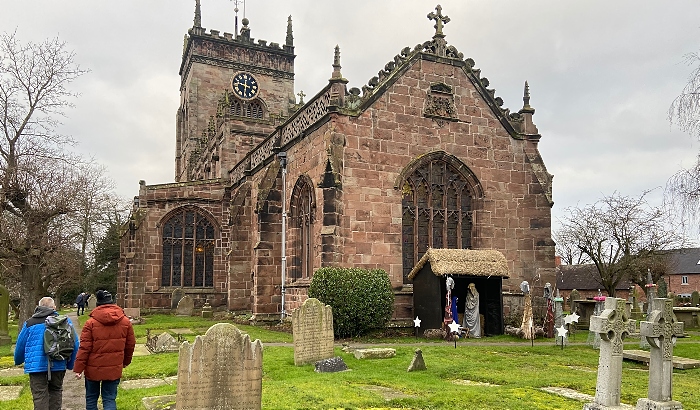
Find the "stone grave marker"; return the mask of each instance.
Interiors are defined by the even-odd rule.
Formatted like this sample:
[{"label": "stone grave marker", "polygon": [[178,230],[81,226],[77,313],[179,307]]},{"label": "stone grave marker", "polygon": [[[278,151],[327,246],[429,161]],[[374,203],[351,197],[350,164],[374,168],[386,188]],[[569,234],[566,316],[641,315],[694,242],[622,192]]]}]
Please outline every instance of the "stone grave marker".
[{"label": "stone grave marker", "polygon": [[204,336],[197,336],[193,344],[186,341],[181,345],[179,352],[176,404],[177,410],[261,409],[262,381],[262,343],[258,340],[251,342],[249,336],[230,323],[218,323],[209,328]]},{"label": "stone grave marker", "polygon": [[314,298],[308,298],[300,307],[293,311],[292,316],[293,337],[294,345],[294,362],[296,366],[312,363],[334,356],[333,316],[331,307]]},{"label": "stone grave marker", "polygon": [[194,308],[194,301],[189,295],[185,295],[179,302],[177,306],[176,312],[177,316],[192,316]]},{"label": "stone grave marker", "polygon": [[172,292],[171,301],[171,308],[172,310],[176,310],[178,305],[180,301],[185,295],[185,291],[181,288],[177,288]]},{"label": "stone grave marker", "polygon": [[415,352],[414,356],[407,370],[409,372],[416,371],[420,371],[427,370],[425,363],[423,358],[421,349],[416,349]]},{"label": "stone grave marker", "polygon": [[126,316],[136,319],[141,318],[140,309],[141,308],[123,308],[123,310]]},{"label": "stone grave marker", "polygon": [[0,345],[7,345],[12,343],[12,339],[9,335],[8,318],[9,313],[10,301],[9,292],[5,286],[0,285]]},{"label": "stone grave marker", "polygon": [[673,312],[673,299],[668,299],[657,298],[652,300],[652,310],[647,321],[640,322],[640,334],[647,339],[650,346],[649,378],[648,397],[639,399],[636,408],[640,410],[655,409],[682,409],[682,403],[672,400],[673,347],[676,337],[683,333],[683,322],[678,322]]},{"label": "stone grave marker", "polygon": [[[595,349],[600,349],[600,334],[592,330],[592,328],[589,323],[589,334],[587,339],[587,343]],[[593,316],[597,316],[601,314],[604,309],[606,297],[600,295],[594,297],[595,302],[595,306]]]},{"label": "stone grave marker", "polygon": [[696,290],[692,292],[691,297],[691,303],[693,307],[700,307],[700,293]]},{"label": "stone grave marker", "polygon": [[97,305],[95,304],[97,303],[96,296],[93,294],[91,294],[88,298],[87,302],[87,306],[88,310],[92,310],[96,308]]},{"label": "stone grave marker", "polygon": [[573,289],[570,294],[569,299],[569,309],[571,313],[576,313],[577,311],[577,306],[575,302],[576,301],[580,299],[580,294],[577,289]]},{"label": "stone grave marker", "polygon": [[212,318],[213,316],[213,309],[208,300],[207,300],[203,306],[202,309],[201,314],[202,318]]},{"label": "stone grave marker", "polygon": [[177,352],[179,349],[180,344],[178,342],[172,335],[167,332],[163,332],[152,341],[151,344],[152,346],[148,348],[152,353]]},{"label": "stone grave marker", "polygon": [[[554,299],[554,324],[555,330],[564,326],[563,303],[563,298],[559,296],[559,291],[557,288],[557,295]],[[559,337],[559,331],[555,336],[555,346],[567,345],[567,337]]]},{"label": "stone grave marker", "polygon": [[341,357],[336,356],[336,357],[320,360],[315,363],[315,371],[321,373],[327,373],[345,371],[349,369],[346,364]]},{"label": "stone grave marker", "polygon": [[[647,310],[647,321],[650,316],[652,312],[653,303],[652,302],[657,296],[657,285],[652,282],[651,276],[648,276],[648,282],[645,286],[647,289],[647,304],[646,302],[647,307],[646,312]],[[640,340],[640,348],[645,350],[649,350],[650,346],[648,341],[646,337],[642,336]]]},{"label": "stone grave marker", "polygon": [[599,410],[613,408],[620,405],[620,393],[622,377],[623,345],[624,338],[635,330],[635,321],[629,319],[626,312],[626,303],[624,299],[607,297],[605,301],[604,309],[600,315],[591,317],[590,330],[600,335],[601,339],[595,399],[593,403],[585,403],[583,410]]}]

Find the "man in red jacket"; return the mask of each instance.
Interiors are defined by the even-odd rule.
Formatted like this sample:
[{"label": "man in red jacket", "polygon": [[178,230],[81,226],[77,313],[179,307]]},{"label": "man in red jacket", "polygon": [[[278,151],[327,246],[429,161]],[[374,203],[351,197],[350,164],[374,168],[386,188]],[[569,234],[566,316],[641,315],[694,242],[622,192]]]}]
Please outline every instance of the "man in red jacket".
[{"label": "man in red jacket", "polygon": [[113,302],[111,294],[105,290],[99,290],[96,294],[96,308],[89,314],[90,318],[84,325],[80,338],[80,346],[73,370],[77,380],[85,373],[86,403],[87,410],[97,410],[97,402],[101,393],[104,410],[116,410],[116,403],[117,389],[122,373],[123,368],[129,365],[132,359],[135,346],[135,338],[133,328],[129,319],[124,313],[122,309]]}]

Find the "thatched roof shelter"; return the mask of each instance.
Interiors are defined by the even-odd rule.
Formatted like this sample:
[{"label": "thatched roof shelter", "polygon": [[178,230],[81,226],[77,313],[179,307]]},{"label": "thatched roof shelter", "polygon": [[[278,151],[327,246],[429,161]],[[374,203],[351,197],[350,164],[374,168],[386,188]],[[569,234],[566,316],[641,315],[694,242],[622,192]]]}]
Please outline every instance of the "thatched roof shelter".
[{"label": "thatched roof shelter", "polygon": [[509,278],[507,262],[504,256],[500,251],[494,250],[447,249],[437,249],[429,248],[423,256],[410,272],[408,278],[412,280],[418,273],[426,263],[430,262],[431,270],[437,276],[444,276],[448,274],[456,275],[479,276],[487,277],[493,276]]}]

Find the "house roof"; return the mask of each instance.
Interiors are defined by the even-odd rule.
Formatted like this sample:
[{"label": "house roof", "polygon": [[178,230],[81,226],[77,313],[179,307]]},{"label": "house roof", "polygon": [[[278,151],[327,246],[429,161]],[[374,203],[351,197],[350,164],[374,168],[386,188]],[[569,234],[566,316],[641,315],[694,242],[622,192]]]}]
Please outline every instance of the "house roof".
[{"label": "house roof", "polygon": [[428,261],[432,271],[436,276],[443,276],[449,274],[456,275],[509,277],[507,263],[503,254],[496,250],[443,249],[437,249],[429,248],[423,256],[414,267],[409,274],[408,278],[412,280]]},{"label": "house roof", "polygon": [[670,258],[669,265],[669,274],[700,274],[700,248],[684,248],[671,251],[669,251]]},{"label": "house roof", "polygon": [[[580,265],[561,265],[557,267],[557,289],[566,290],[592,290],[603,289],[597,269],[594,264],[582,264]],[[622,290],[629,289],[631,285],[628,280],[623,280],[617,285],[616,290]]]}]

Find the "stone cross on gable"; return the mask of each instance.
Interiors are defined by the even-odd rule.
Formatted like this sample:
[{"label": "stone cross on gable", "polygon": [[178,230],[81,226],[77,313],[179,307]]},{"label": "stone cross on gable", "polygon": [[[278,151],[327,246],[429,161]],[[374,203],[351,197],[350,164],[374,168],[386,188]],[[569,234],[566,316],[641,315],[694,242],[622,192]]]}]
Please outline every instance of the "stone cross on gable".
[{"label": "stone cross on gable", "polygon": [[633,333],[635,329],[635,321],[629,319],[625,312],[625,300],[618,298],[605,298],[605,308],[601,314],[591,318],[590,330],[601,335],[601,343],[596,388],[595,403],[586,404],[583,409],[598,409],[602,406],[620,406],[620,392],[622,376],[622,366],[623,340],[629,333]]},{"label": "stone cross on gable", "polygon": [[650,345],[650,355],[648,399],[639,399],[637,407],[644,406],[650,402],[663,402],[666,407],[642,407],[646,408],[683,408],[678,406],[670,407],[666,404],[671,403],[672,392],[673,346],[675,337],[683,332],[683,322],[678,322],[673,312],[673,299],[654,298],[652,302],[652,308],[649,320],[640,322],[640,334],[647,339]]},{"label": "stone cross on gable", "polygon": [[444,36],[442,31],[443,25],[448,23],[451,19],[447,16],[442,16],[442,7],[438,4],[436,7],[437,14],[432,12],[427,15],[428,19],[437,21],[434,27],[436,30],[435,36],[442,37]]}]

